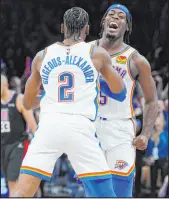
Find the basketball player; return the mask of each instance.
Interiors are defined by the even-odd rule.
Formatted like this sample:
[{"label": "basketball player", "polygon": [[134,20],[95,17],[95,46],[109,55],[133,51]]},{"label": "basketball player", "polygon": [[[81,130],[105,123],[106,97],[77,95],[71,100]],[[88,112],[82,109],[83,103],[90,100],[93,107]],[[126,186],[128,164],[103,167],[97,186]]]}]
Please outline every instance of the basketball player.
[{"label": "basketball player", "polygon": [[18,179],[20,168],[24,154],[25,149],[24,146],[25,142],[28,138],[26,134],[25,135],[26,127],[26,122],[32,132],[35,132],[37,126],[33,114],[31,110],[30,111],[26,110],[23,106],[23,101],[22,103],[23,98],[22,94],[17,94],[13,91],[8,88],[8,82],[7,78],[3,75],[1,75],[1,168],[4,176],[8,183],[9,191],[11,196],[15,188],[16,184],[16,180]]},{"label": "basketball player", "polygon": [[68,156],[74,169],[84,185],[85,193],[87,197],[115,197],[112,182],[111,175],[98,141],[95,135],[96,130],[94,122],[97,116],[98,102],[97,103],[99,93],[98,86],[99,79],[97,74],[101,73],[104,78],[107,82],[111,91],[117,94],[122,92],[125,88],[122,78],[118,74],[112,66],[111,59],[107,52],[103,49],[84,42],[89,30],[88,22],[89,17],[86,11],[78,7],[74,7],[66,11],[64,15],[64,24],[62,24],[62,29],[65,39],[64,41],[55,43],[49,46],[43,51],[38,53],[34,59],[32,65],[32,73],[27,82],[24,97],[24,105],[26,109],[31,109],[36,98],[37,93],[42,82],[45,94],[41,100],[40,107],[41,110],[39,126],[31,143],[22,164],[19,178],[16,190],[12,197],[32,197],[35,193],[39,186],[41,179],[50,180],[56,160],[65,152]]},{"label": "basketball player", "polygon": [[[127,94],[126,98],[122,103],[117,100],[109,98],[102,93],[100,95],[100,105],[99,113],[100,117],[96,124],[97,124],[97,134],[99,139],[107,161],[113,175],[113,184],[116,196],[118,197],[132,197],[132,192],[134,175],[135,161],[135,148],[142,150],[146,149],[149,138],[156,119],[158,110],[156,88],[151,73],[150,65],[145,57],[143,56],[136,50],[127,44],[130,35],[132,31],[132,18],[130,12],[125,6],[118,4],[114,4],[108,8],[101,22],[102,29],[101,34],[101,39],[91,42],[91,43],[104,48],[111,55],[112,63],[115,67],[117,71],[123,79],[127,88]],[[137,81],[139,82],[143,91],[145,100],[144,115],[142,133],[135,138],[134,113],[132,102],[133,92]]]}]

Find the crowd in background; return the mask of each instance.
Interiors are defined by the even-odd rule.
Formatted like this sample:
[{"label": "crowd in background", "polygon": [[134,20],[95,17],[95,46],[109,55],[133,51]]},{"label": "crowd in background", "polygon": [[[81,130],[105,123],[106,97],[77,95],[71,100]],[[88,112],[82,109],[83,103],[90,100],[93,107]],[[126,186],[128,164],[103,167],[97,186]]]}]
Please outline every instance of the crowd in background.
[{"label": "crowd in background", "polygon": [[[61,41],[63,37],[60,33],[60,25],[62,21],[63,13],[69,8],[76,5],[84,8],[89,13],[90,19],[90,36],[87,37],[87,42],[98,38],[100,30],[100,22],[103,15],[108,6],[112,3],[122,3],[128,7],[133,17],[133,29],[130,41],[131,45],[137,49],[147,58],[151,65],[154,79],[156,83],[159,101],[159,116],[154,127],[146,152],[137,151],[136,160],[136,176],[134,189],[133,193],[135,197],[145,197],[166,196],[167,192],[166,188],[168,181],[168,90],[168,45],[167,47],[168,39],[168,0],[150,0],[146,1],[132,0],[118,0],[120,1],[105,0],[89,1],[65,0],[60,1],[48,0],[49,1],[41,0],[32,1],[30,0],[1,0],[1,27],[0,31],[1,35],[0,42],[1,49],[0,53],[1,63],[1,72],[6,74],[10,82],[10,87],[14,89],[19,93],[24,91],[24,85],[30,73],[32,59],[38,51],[43,49],[47,46],[57,41]],[[74,197],[83,197],[84,193],[81,185],[77,183],[74,177],[74,172],[65,154],[57,161],[51,183],[41,182],[41,195],[47,197],[57,196]],[[138,83],[133,98],[133,105],[135,110],[137,129],[137,134],[141,133],[144,102],[143,94]],[[35,110],[35,115],[38,122],[39,110]]]}]

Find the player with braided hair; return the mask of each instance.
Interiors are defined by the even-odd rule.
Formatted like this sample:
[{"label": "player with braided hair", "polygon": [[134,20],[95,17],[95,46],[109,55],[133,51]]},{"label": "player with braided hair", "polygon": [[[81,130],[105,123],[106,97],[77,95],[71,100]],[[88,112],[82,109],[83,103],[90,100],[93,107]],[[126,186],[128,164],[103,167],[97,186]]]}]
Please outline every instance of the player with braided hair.
[{"label": "player with braided hair", "polygon": [[112,181],[112,176],[100,146],[96,135],[95,120],[97,116],[98,104],[98,96],[99,90],[98,85],[100,72],[108,84],[109,94],[112,92],[117,96],[121,92],[125,97],[126,91],[125,86],[121,77],[116,72],[112,65],[110,56],[104,49],[84,42],[85,38],[89,31],[88,23],[89,17],[86,11],[81,8],[75,7],[65,12],[63,19],[64,22],[60,28],[65,38],[63,42],[57,42],[49,46],[36,55],[32,63],[32,73],[27,82],[25,87],[25,91],[23,101],[24,107],[28,110],[32,108],[38,91],[42,82],[42,84],[45,92],[42,97],[40,103],[40,121],[37,130],[30,146],[21,166],[20,175],[14,195],[14,197],[32,197],[36,191],[40,183],[41,179],[50,181],[56,160],[64,153],[66,153],[79,179],[82,181],[85,191],[86,197],[115,197]]},{"label": "player with braided hair", "polygon": [[81,31],[89,21],[89,17],[87,12],[83,9],[79,9],[78,7],[74,7],[74,8],[67,10],[64,15],[63,19],[65,23],[65,27],[67,28],[67,34],[65,35],[65,39],[69,39],[73,35],[74,40],[79,40],[81,32]]},{"label": "player with braided hair", "polygon": [[[99,117],[96,123],[98,137],[100,141],[113,177],[113,184],[116,196],[118,197],[132,197],[132,192],[134,175],[135,165],[135,148],[142,150],[146,149],[149,137],[150,137],[158,112],[156,88],[151,73],[151,68],[146,58],[139,54],[140,53],[129,45],[129,37],[132,31],[132,18],[130,13],[126,6],[119,4],[114,4],[108,8],[101,21],[101,32],[100,34],[101,38],[91,43],[104,48],[110,55],[112,59],[112,63],[124,81],[127,89],[127,95],[124,101],[121,102],[120,98],[113,99],[109,98],[100,91],[100,100]],[[140,84],[144,94],[145,102],[143,123],[142,132],[140,135],[135,138],[135,132],[134,113],[132,103],[133,93],[137,80]]]}]

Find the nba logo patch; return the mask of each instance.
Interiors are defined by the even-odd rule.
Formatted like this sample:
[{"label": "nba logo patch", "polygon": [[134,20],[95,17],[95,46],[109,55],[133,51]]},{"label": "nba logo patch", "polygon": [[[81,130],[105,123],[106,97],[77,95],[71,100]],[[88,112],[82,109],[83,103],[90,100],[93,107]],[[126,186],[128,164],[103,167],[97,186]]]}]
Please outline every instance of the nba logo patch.
[{"label": "nba logo patch", "polygon": [[118,63],[122,64],[126,64],[127,60],[128,59],[124,56],[117,56],[116,61]]},{"label": "nba logo patch", "polygon": [[67,50],[66,54],[69,55],[70,53],[70,49],[68,47]]},{"label": "nba logo patch", "polygon": [[1,109],[1,120],[4,121],[8,121],[9,120],[8,109]]},{"label": "nba logo patch", "polygon": [[128,167],[128,163],[126,161],[122,160],[117,160],[115,165],[115,169],[116,168],[120,170],[124,169],[127,165]]}]

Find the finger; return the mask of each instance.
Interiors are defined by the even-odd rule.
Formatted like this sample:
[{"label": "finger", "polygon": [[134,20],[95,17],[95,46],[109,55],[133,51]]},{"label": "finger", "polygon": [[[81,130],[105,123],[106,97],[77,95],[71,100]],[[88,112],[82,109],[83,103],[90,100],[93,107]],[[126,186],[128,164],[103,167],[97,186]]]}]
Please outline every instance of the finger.
[{"label": "finger", "polygon": [[142,144],[137,141],[136,141],[132,144],[137,147],[138,146]]},{"label": "finger", "polygon": [[137,137],[133,139],[133,144],[137,143],[140,139],[141,138]]},{"label": "finger", "polygon": [[145,147],[136,147],[138,150],[142,151],[146,149]]},{"label": "finger", "polygon": [[145,144],[144,140],[139,139],[135,141],[135,143],[140,144]]},{"label": "finger", "polygon": [[138,147],[141,148],[146,147],[146,145],[141,143],[136,143],[135,147],[136,145],[137,149]]},{"label": "finger", "polygon": [[134,139],[132,144],[133,144],[134,147],[136,143],[136,138]]},{"label": "finger", "polygon": [[140,145],[135,147],[139,150],[145,150],[146,148],[147,147],[142,145],[140,146]]}]

